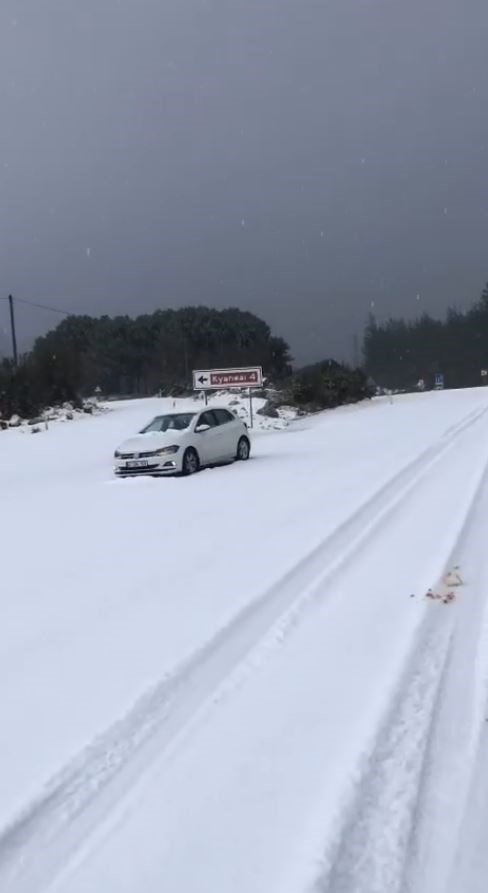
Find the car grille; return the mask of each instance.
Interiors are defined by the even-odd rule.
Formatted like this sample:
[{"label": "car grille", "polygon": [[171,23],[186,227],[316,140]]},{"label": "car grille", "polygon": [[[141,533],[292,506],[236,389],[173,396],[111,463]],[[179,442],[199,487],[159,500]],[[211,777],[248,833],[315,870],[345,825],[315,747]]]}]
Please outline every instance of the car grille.
[{"label": "car grille", "polygon": [[149,474],[153,471],[160,470],[160,466],[156,464],[153,464],[142,467],[128,468],[117,468],[116,473],[123,476],[131,476]]},{"label": "car grille", "polygon": [[142,459],[147,458],[154,456],[154,452],[140,452],[136,453],[120,453],[118,458],[122,460]]}]

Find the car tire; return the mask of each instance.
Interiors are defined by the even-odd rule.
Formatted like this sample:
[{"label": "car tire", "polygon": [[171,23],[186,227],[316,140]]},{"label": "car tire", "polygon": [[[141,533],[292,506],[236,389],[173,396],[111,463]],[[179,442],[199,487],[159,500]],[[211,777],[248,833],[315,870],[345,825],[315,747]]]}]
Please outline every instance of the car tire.
[{"label": "car tire", "polygon": [[187,476],[194,474],[200,470],[200,462],[198,454],[194,448],[190,447],[185,450],[182,462],[182,475]]},{"label": "car tire", "polygon": [[250,442],[248,438],[243,435],[239,440],[237,447],[236,456],[236,461],[247,461],[250,456]]}]

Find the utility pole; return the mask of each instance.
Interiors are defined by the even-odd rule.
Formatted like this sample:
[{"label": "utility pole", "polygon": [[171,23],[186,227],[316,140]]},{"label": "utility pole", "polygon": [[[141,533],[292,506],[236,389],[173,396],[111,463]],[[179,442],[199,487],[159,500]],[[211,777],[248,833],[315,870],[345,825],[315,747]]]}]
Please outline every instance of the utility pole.
[{"label": "utility pole", "polygon": [[359,359],[359,342],[358,335],[354,333],[353,340],[353,364],[354,368],[358,368],[360,360]]},{"label": "utility pole", "polygon": [[15,323],[13,296],[9,294],[8,299],[10,311],[11,334],[12,342],[12,348],[13,358],[15,369],[18,365],[18,356],[17,343]]}]

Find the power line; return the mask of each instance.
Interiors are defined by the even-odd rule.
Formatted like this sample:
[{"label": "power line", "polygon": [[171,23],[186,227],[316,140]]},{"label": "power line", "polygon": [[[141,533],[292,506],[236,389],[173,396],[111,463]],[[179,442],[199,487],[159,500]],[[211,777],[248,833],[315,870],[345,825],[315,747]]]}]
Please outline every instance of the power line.
[{"label": "power line", "polygon": [[[14,298],[15,302],[34,307],[40,309],[55,313],[66,316],[77,315],[70,312],[64,311],[62,309],[16,297]],[[0,297],[1,302],[2,301],[6,302],[10,299],[4,297]]]},{"label": "power line", "polygon": [[9,303],[10,321],[12,344],[12,351],[14,366],[17,367],[18,363],[18,354],[14,305],[18,303],[67,317],[75,315],[59,308],[20,298],[14,298],[11,294],[7,297],[0,297],[0,302]]}]

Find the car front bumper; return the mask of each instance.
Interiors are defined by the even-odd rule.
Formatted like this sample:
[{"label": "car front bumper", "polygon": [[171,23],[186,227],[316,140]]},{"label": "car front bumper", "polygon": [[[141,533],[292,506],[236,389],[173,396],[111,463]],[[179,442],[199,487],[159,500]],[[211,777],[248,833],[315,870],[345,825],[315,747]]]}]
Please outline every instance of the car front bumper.
[{"label": "car front bumper", "polygon": [[170,454],[166,456],[151,457],[146,459],[135,460],[117,459],[114,460],[114,472],[117,477],[158,476],[164,476],[178,473],[181,469],[181,460],[178,454]]}]

